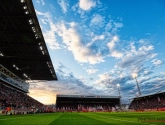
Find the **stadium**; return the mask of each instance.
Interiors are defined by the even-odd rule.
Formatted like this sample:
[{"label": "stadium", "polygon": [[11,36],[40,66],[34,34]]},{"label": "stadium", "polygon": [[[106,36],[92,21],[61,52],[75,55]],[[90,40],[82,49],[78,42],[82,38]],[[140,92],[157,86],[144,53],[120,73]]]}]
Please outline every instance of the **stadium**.
[{"label": "stadium", "polygon": [[122,103],[122,96],[119,83],[118,85],[117,95],[93,94],[69,94],[71,93],[65,94],[57,93],[56,97],[56,103],[53,105],[46,105],[28,95],[30,86],[29,80],[35,83],[35,81],[58,81],[57,72],[56,72],[44,38],[34,5],[32,0],[1,0],[0,3],[0,124],[3,125],[55,125],[116,125],[130,125],[135,124],[139,125],[143,124],[150,125],[163,125],[165,121],[165,117],[164,113],[165,109],[165,92],[161,91],[154,93],[141,94],[141,91],[137,80],[137,76],[134,76],[136,83],[136,87],[139,95],[132,98],[130,103]]}]

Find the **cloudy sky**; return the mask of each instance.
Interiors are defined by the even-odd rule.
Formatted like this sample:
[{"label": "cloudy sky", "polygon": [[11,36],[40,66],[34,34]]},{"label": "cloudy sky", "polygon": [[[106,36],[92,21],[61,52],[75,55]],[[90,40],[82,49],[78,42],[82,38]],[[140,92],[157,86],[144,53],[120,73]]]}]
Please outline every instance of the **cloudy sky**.
[{"label": "cloudy sky", "polygon": [[134,73],[138,74],[137,78],[142,94],[156,93],[156,92],[165,90],[165,48],[165,1],[161,0],[85,0],[33,0],[33,2],[44,37],[46,43],[59,81],[52,81],[48,82],[46,81],[30,83],[30,96],[31,96],[45,104],[51,104],[55,103],[56,94],[106,95],[114,96],[118,96],[118,90],[116,85],[120,83],[120,87],[122,98],[122,103],[129,102],[129,98],[136,97],[138,93],[135,79],[131,76]]}]

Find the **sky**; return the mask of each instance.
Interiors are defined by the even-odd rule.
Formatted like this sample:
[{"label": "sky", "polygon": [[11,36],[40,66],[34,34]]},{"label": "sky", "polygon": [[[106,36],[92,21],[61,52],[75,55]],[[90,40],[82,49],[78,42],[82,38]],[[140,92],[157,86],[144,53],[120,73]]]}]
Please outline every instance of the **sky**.
[{"label": "sky", "polygon": [[54,104],[57,94],[68,94],[72,95],[76,94],[81,95],[102,95],[117,96],[119,95],[117,85],[120,84],[120,90],[122,103],[129,103],[129,99],[138,96],[138,92],[135,79],[131,75],[137,73],[137,80],[139,84],[142,95],[156,93],[159,91],[165,91],[165,55],[164,51],[165,43],[165,0],[85,0],[33,0],[34,7],[38,18],[49,53],[57,75],[58,81],[42,81],[30,82],[30,86],[29,95],[41,102],[45,104]]}]

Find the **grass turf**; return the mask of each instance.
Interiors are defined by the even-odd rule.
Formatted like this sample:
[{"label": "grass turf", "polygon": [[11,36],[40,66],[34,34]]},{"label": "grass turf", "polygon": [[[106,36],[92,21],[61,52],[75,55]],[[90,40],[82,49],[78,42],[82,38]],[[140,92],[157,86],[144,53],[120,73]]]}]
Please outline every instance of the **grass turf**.
[{"label": "grass turf", "polygon": [[[165,124],[165,112],[144,112],[142,113],[138,112],[134,113],[128,112],[130,113],[59,113],[41,114],[23,115],[19,115],[5,116],[7,115],[0,116],[0,125],[121,125],[146,125],[163,125]],[[149,119],[146,121],[140,121],[143,119],[145,118]],[[153,118],[155,119],[150,119],[150,121],[149,118]],[[155,120],[156,121],[151,121],[151,120]],[[164,120],[164,121],[160,121],[160,120]]]}]

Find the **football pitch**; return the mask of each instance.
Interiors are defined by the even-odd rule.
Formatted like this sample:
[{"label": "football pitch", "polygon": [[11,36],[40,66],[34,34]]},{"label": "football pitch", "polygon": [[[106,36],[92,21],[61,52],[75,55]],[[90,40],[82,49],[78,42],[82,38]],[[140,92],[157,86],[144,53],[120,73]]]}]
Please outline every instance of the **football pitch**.
[{"label": "football pitch", "polygon": [[131,113],[133,112],[124,113],[122,112],[118,113],[112,112],[114,113],[104,113],[98,112],[100,113],[93,113],[89,112],[87,113],[53,113],[45,114],[17,115],[8,116],[4,115],[0,116],[0,125],[164,125],[165,123],[165,112],[142,112]]}]

